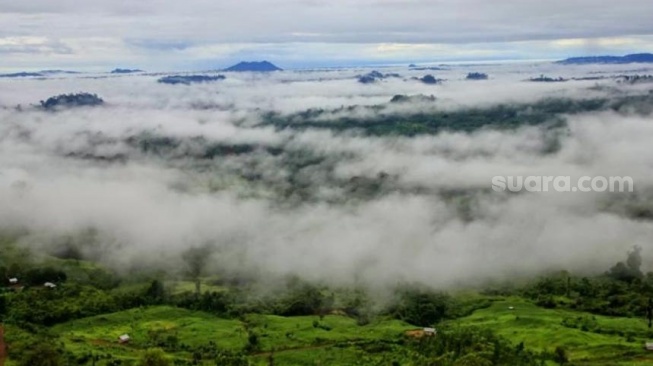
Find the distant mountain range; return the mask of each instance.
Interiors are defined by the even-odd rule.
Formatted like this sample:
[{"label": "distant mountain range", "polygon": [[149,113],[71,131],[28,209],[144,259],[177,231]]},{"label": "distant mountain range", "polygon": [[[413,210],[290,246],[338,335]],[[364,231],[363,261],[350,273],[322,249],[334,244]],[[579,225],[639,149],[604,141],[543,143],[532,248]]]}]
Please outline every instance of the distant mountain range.
[{"label": "distant mountain range", "polygon": [[223,75],[175,75],[163,77],[157,80],[160,83],[175,85],[178,84],[189,85],[193,83],[204,83],[223,80],[227,78]]},{"label": "distant mountain range", "polygon": [[282,69],[271,63],[267,61],[261,61],[259,62],[241,62],[237,64],[223,70],[223,71],[246,72],[261,72],[282,71]]},{"label": "distant mountain range", "polygon": [[143,72],[143,70],[137,69],[128,69],[116,68],[109,73],[114,74],[123,74],[136,73]]},{"label": "distant mountain range", "polygon": [[0,78],[10,78],[29,77],[43,77],[44,75],[40,73],[30,72],[16,72],[18,73],[0,74]]},{"label": "distant mountain range", "polygon": [[60,70],[54,69],[52,70],[42,70],[38,72],[41,74],[49,75],[62,74],[77,74],[81,73],[77,71],[64,70]]},{"label": "distant mountain range", "polygon": [[637,54],[631,54],[623,56],[600,56],[578,57],[569,58],[564,60],[558,61],[555,63],[561,64],[565,64],[569,65],[576,64],[617,64],[640,63],[653,63],[653,54],[649,53],[641,53]]},{"label": "distant mountain range", "polygon": [[20,72],[4,74],[0,74],[0,78],[11,78],[32,77],[44,77],[49,75],[64,74],[76,74],[80,73],[75,71],[59,70],[44,70],[36,72]]}]

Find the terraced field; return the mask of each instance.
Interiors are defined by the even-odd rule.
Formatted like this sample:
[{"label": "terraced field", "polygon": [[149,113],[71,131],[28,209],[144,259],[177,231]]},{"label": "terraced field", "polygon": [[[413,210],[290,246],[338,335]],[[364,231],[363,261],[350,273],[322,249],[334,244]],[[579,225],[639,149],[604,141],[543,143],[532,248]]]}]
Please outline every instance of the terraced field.
[{"label": "terraced field", "polygon": [[487,327],[517,344],[523,342],[527,348],[542,351],[552,351],[558,346],[564,346],[568,351],[573,364],[601,365],[641,365],[653,363],[653,353],[647,353],[643,348],[644,343],[653,337],[653,333],[649,330],[645,319],[613,317],[601,316],[561,309],[543,309],[522,298],[510,297],[495,302],[489,308],[478,310],[468,317],[443,324],[442,327],[469,326]]},{"label": "terraced field", "polygon": [[[315,316],[286,317],[266,315],[251,315],[239,320],[218,318],[210,314],[164,306],[157,306],[144,309],[137,309],[87,318],[70,322],[53,327],[52,333],[58,335],[67,348],[77,354],[111,354],[113,359],[136,360],[143,350],[163,342],[167,344],[175,343],[177,351],[170,353],[171,358],[179,360],[191,360],[193,355],[183,350],[211,344],[222,350],[237,352],[247,347],[249,335],[255,334],[258,340],[256,349],[251,352],[251,362],[267,363],[270,355],[286,364],[306,364],[307,359],[318,364],[348,363],[358,358],[355,346],[378,340],[395,340],[404,336],[404,332],[415,327],[397,320],[380,320],[364,326],[357,325],[354,319],[339,315]],[[128,344],[119,344],[118,337],[126,333],[132,338]]]}]

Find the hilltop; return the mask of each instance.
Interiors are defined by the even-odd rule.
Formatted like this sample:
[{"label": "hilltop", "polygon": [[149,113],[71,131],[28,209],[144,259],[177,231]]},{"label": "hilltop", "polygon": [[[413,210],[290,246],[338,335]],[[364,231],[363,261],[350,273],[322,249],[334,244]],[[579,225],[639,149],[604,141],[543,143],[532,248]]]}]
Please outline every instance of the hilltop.
[{"label": "hilltop", "polygon": [[281,71],[284,70],[271,63],[267,61],[255,61],[253,62],[240,62],[237,64],[223,70],[224,71],[247,72],[262,72]]}]

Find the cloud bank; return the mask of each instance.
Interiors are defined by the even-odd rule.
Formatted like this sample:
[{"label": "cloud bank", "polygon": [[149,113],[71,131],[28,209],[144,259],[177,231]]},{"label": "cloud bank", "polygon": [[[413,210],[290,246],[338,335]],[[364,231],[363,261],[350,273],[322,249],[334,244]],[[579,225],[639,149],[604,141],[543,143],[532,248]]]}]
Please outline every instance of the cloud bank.
[{"label": "cloud bank", "polygon": [[[184,249],[208,244],[217,248],[209,267],[216,271],[244,271],[273,275],[298,274],[305,278],[342,284],[361,283],[390,286],[400,281],[414,281],[439,287],[560,269],[588,272],[604,271],[634,245],[643,246],[645,257],[652,258],[653,222],[629,214],[632,207],[651,208],[653,116],[647,114],[607,111],[569,115],[563,128],[552,131],[541,125],[505,130],[483,129],[471,132],[449,132],[411,137],[379,136],[324,130],[281,130],[258,124],[266,111],[292,113],[310,108],[336,108],[342,105],[373,105],[387,102],[394,94],[435,94],[435,106],[412,105],[412,109],[429,108],[456,110],[510,103],[529,103],[556,95],[574,99],[648,93],[646,86],[621,85],[612,80],[590,81],[545,84],[524,82],[530,75],[555,72],[596,76],[594,67],[567,68],[541,65],[453,68],[437,73],[449,81],[442,85],[427,86],[409,78],[425,71],[396,70],[403,77],[364,87],[355,81],[359,70],[288,72],[267,76],[233,75],[218,83],[175,87],[156,83],[156,77],[145,75],[92,79],[79,75],[41,80],[1,80],[7,87],[0,91],[0,155],[0,221],[3,230],[25,230],[24,243],[48,251],[64,237],[92,229],[97,233],[92,245],[102,253],[101,260],[113,266],[177,264]],[[600,193],[498,193],[491,190],[491,178],[496,175],[632,176],[638,190],[632,195]],[[100,95],[108,102],[105,106],[50,113],[28,106],[53,94],[83,89]],[[462,79],[469,70],[489,72],[493,80],[469,83]],[[557,150],[545,151],[553,132],[560,141]],[[610,73],[635,72],[624,65],[602,70]]]}]

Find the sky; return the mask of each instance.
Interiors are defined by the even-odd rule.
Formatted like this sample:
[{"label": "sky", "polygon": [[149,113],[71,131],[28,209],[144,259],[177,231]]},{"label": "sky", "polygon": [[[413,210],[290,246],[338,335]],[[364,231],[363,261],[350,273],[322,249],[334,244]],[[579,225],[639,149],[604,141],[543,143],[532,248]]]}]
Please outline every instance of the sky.
[{"label": "sky", "polygon": [[619,54],[653,51],[653,2],[649,0],[626,0],[610,5],[592,0],[496,0],[346,0],[319,1],[315,0],[187,0],[182,2],[170,0],[114,1],[98,0],[32,0],[26,1],[0,0],[0,70],[34,70],[58,68],[97,71],[119,67],[134,67],[155,71],[209,69],[222,68],[241,60],[269,60],[284,68],[348,66],[352,65],[502,60],[550,59],[599,54]]}]

